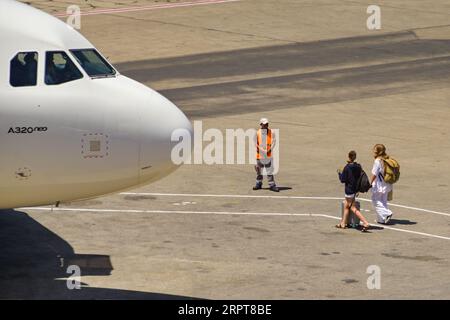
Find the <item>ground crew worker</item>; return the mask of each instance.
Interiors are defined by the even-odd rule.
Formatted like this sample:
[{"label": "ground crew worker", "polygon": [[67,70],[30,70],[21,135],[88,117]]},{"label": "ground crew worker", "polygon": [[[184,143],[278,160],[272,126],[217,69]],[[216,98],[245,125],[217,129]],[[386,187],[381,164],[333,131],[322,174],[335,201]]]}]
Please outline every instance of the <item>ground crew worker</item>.
[{"label": "ground crew worker", "polygon": [[258,190],[262,188],[263,182],[263,173],[267,175],[268,180],[270,189],[275,192],[280,192],[274,180],[273,171],[273,163],[272,150],[274,149],[276,142],[276,138],[273,130],[269,129],[269,122],[267,118],[262,118],[260,121],[260,128],[257,132],[254,140],[256,147],[256,162],[255,168],[257,175],[256,180],[256,184],[253,188],[253,190]]}]

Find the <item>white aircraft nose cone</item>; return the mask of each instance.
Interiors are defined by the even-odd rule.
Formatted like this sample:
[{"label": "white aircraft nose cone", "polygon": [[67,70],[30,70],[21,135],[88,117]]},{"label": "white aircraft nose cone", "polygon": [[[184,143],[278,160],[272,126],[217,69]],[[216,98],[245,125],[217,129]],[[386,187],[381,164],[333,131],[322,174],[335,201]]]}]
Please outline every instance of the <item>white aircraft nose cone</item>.
[{"label": "white aircraft nose cone", "polygon": [[153,93],[149,103],[141,109],[141,139],[140,162],[140,178],[141,182],[150,182],[161,178],[171,173],[179,167],[172,159],[172,149],[179,141],[172,141],[172,136],[174,132],[181,130],[190,135],[192,141],[193,128],[190,121],[181,110],[166,98],[154,92]]}]

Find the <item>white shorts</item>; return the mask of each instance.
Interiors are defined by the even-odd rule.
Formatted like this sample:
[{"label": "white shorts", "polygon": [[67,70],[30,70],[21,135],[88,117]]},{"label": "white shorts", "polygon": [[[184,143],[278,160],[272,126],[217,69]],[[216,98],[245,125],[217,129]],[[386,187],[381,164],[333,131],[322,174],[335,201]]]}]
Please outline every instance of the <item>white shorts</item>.
[{"label": "white shorts", "polygon": [[355,194],[353,194],[349,195],[345,194],[345,198],[350,198],[351,199],[355,198]]}]

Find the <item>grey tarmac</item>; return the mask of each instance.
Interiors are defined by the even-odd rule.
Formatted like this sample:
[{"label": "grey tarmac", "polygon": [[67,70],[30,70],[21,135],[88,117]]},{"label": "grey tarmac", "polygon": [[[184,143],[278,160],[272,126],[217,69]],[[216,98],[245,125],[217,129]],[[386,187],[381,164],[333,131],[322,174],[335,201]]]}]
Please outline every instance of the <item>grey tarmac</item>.
[{"label": "grey tarmac", "polygon": [[[120,72],[156,89],[174,102],[193,120],[202,120],[204,129],[255,128],[262,116],[268,117],[272,127],[280,129],[280,172],[275,178],[282,189],[279,195],[266,190],[252,191],[255,175],[251,165],[186,165],[159,182],[120,194],[62,205],[58,208],[20,208],[3,211],[0,215],[0,298],[129,299],[450,299],[450,202],[448,196],[450,192],[450,111],[450,4],[443,0],[433,1],[433,7],[425,1],[377,1],[382,11],[382,30],[370,31],[366,28],[367,8],[371,1],[359,0],[279,0],[243,0],[231,3],[83,16],[81,32],[115,64]],[[371,148],[376,143],[383,143],[402,166],[402,178],[395,188],[392,208],[394,215],[389,226],[375,225],[369,233],[335,229],[344,189],[338,182],[336,170],[344,164],[347,152],[355,148],[360,162],[368,172],[372,165]],[[152,1],[74,1],[87,10],[156,4]],[[67,290],[69,265],[81,266],[81,290]],[[28,0],[31,4],[53,13],[64,11],[68,1],[46,1]],[[381,289],[369,289],[368,285],[374,265],[381,271]],[[375,217],[370,201],[362,200],[363,214],[372,222]]]}]

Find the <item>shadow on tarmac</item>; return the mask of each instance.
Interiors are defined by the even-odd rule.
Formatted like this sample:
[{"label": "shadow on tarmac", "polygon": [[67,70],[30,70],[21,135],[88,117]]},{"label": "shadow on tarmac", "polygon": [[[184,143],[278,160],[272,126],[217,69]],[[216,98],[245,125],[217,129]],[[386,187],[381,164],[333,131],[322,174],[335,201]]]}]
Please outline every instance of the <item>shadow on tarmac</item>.
[{"label": "shadow on tarmac", "polygon": [[279,45],[246,49],[224,52],[216,52],[178,57],[129,62],[118,64],[118,68],[123,74],[141,82],[151,85],[160,81],[181,82],[180,88],[157,88],[160,92],[178,105],[188,116],[201,118],[297,107],[355,100],[446,87],[450,81],[450,41],[446,40],[420,39],[412,30],[394,33]]},{"label": "shadow on tarmac", "polygon": [[144,292],[114,289],[88,287],[81,282],[81,289],[68,290],[67,279],[74,273],[66,273],[69,265],[78,265],[81,270],[81,276],[110,276],[113,269],[109,255],[83,254],[76,254],[70,244],[23,212],[15,210],[0,210],[0,299],[150,299],[154,300],[187,299],[195,299],[190,297]]},{"label": "shadow on tarmac", "polygon": [[408,220],[391,219],[388,224],[389,225],[413,225],[417,224],[417,222]]}]

